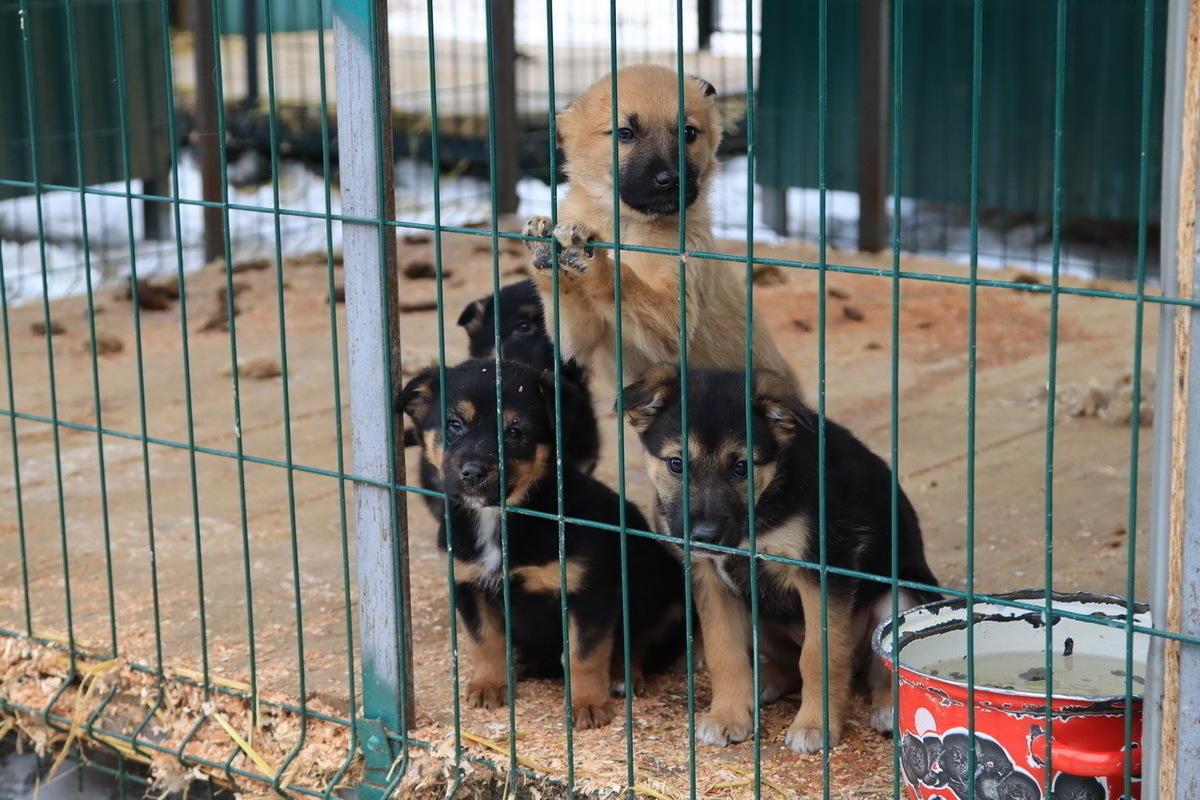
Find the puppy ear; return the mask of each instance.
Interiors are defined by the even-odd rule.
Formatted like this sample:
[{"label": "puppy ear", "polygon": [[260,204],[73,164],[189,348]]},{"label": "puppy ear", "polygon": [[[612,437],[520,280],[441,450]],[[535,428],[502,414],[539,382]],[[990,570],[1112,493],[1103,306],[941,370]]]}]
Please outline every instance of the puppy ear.
[{"label": "puppy ear", "polygon": [[553,412],[555,376],[553,367],[542,370],[540,377],[539,391],[544,395],[548,397],[551,407],[551,411]]},{"label": "puppy ear", "polygon": [[424,369],[404,386],[395,402],[395,408],[401,410],[413,419],[414,423],[420,424],[430,413],[435,407],[439,391],[437,365],[432,365]]},{"label": "puppy ear", "polygon": [[753,376],[754,386],[752,405],[754,412],[761,415],[767,422],[777,439],[784,441],[790,440],[801,427],[811,432],[815,432],[815,419],[810,409],[803,405],[789,381],[782,374],[766,369],[756,369]]},{"label": "puppy ear", "polygon": [[579,116],[579,107],[580,98],[575,98],[555,116],[556,145],[561,148],[568,137],[567,133],[571,128]]},{"label": "puppy ear", "polygon": [[690,76],[693,81],[698,85],[706,97],[710,97],[716,94],[717,91],[713,85],[703,78],[696,76]]},{"label": "puppy ear", "polygon": [[640,433],[645,431],[663,408],[675,403],[679,395],[680,377],[679,367],[674,364],[664,363],[655,366],[646,371],[639,380],[624,388],[622,395],[625,412],[634,428]]},{"label": "puppy ear", "polygon": [[464,328],[470,333],[474,333],[482,328],[485,309],[485,301],[481,298],[470,303],[464,308],[458,319],[457,325]]}]

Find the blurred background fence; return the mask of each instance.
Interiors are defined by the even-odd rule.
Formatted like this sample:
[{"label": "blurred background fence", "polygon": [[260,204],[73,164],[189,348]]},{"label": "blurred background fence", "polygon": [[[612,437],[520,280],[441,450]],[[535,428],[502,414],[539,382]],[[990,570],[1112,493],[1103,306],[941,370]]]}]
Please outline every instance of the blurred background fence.
[{"label": "blurred background fence", "polygon": [[[196,127],[195,71],[219,68],[209,47],[197,48],[188,4],[124,1],[81,5],[75,15],[76,49],[60,47],[69,30],[62,2],[6,1],[0,76],[17,91],[5,93],[0,138],[4,170],[0,196],[26,195],[35,181],[29,110],[36,108],[41,185],[73,187],[82,168],[87,186],[101,187],[124,180],[123,151],[136,195],[165,196],[173,149],[178,145],[183,196],[206,174],[196,146],[212,137]],[[818,69],[814,4],[765,3],[765,8],[690,2],[680,5],[678,27],[673,4],[618,5],[615,30],[617,62],[655,61],[673,66],[678,38],[688,67],[719,87],[727,118],[726,154],[745,153],[746,59],[758,67],[759,174],[767,192],[759,230],[815,240],[820,229],[816,163]],[[321,55],[332,53],[331,4],[226,0],[210,8],[218,31],[222,126],[232,202],[254,207],[253,189],[267,178],[273,149],[282,157],[288,208],[319,210],[321,191],[309,194],[301,165],[319,166],[323,156],[322,109],[336,115],[336,88]],[[1131,278],[1137,263],[1138,115],[1142,39],[1124,35],[1140,22],[1138,4],[1113,0],[1069,16],[1063,234],[1058,258],[1071,272]],[[1051,258],[1053,90],[1053,8],[1040,2],[984,2],[983,94],[978,255],[985,265],[1013,264],[1048,271]],[[486,14],[476,1],[443,0],[430,27],[425,3],[397,2],[387,9],[399,209],[410,219],[431,219],[431,63],[437,63],[439,170],[463,180],[446,184],[442,199],[449,220],[480,218],[488,202]],[[903,109],[901,245],[906,251],[969,258],[970,49],[961,32],[970,19],[971,4],[922,2],[904,16],[906,48],[896,66],[910,100]],[[860,171],[859,158],[887,134],[886,118],[859,113],[886,100],[888,76],[858,70],[863,21],[856,2],[836,0],[829,5],[828,135],[826,237],[836,247],[860,247],[858,189],[873,199],[864,218],[876,232],[887,227],[888,163],[877,158]],[[548,181],[548,28],[525,22],[547,15],[537,2],[516,3],[511,94],[496,96],[497,108],[512,107],[517,169],[526,179]],[[41,257],[26,246],[42,224],[50,243],[51,291],[79,291],[81,206],[67,198],[51,199],[40,222],[32,203],[7,203],[0,216],[13,296],[38,292],[15,275],[38,271]],[[610,68],[608,6],[584,3],[553,9],[555,104],[559,105]],[[120,200],[96,193],[88,232],[91,268],[119,274],[130,246],[142,248],[144,269],[171,268],[175,248],[152,245],[171,233],[160,204],[126,230]],[[1157,226],[1163,60],[1152,59],[1149,225]],[[269,252],[272,224],[234,212],[231,235],[239,253]],[[30,22],[29,63],[41,96],[31,105],[24,92],[26,63],[16,20],[24,13]],[[320,228],[289,218],[289,247],[319,247]],[[719,225],[734,230],[745,225],[744,203],[734,192],[720,205]],[[1165,3],[1156,3],[1150,45],[1164,53]],[[200,237],[191,205],[181,217],[182,241],[190,246]],[[78,120],[72,119],[70,76],[78,80]],[[87,144],[76,159],[71,136],[76,123]],[[529,203],[544,202],[544,191],[529,183],[524,195]],[[728,184],[739,183],[741,160],[731,161]],[[1151,236],[1148,268],[1157,271],[1156,236]],[[876,233],[867,250],[884,244]],[[764,12],[767,36],[757,31]],[[247,19],[260,32],[247,36]]]}]

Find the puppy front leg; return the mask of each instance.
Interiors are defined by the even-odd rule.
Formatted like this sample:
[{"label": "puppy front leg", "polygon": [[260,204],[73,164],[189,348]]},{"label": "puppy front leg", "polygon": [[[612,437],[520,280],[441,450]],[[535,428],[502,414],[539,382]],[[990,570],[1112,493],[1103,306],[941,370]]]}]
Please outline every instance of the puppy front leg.
[{"label": "puppy front leg", "polygon": [[569,620],[572,714],[575,727],[582,729],[601,727],[613,720],[614,712],[610,697],[610,667],[612,659],[614,625],[610,623],[597,625],[595,620],[581,620],[576,612],[572,610]]},{"label": "puppy front leg", "polygon": [[753,734],[753,709],[755,703],[752,666],[749,651],[750,644],[749,615],[743,601],[727,589],[709,560],[693,561],[693,575],[696,602],[703,634],[703,648],[712,684],[712,700],[710,709],[697,720],[695,736],[699,742],[722,746],[747,739]]},{"label": "puppy front leg", "polygon": [[[679,359],[678,327],[679,323],[677,266],[671,257],[626,250],[622,255],[621,276],[621,307],[624,344],[627,356],[632,352],[640,355],[644,366],[661,361]],[[587,245],[598,235],[584,224],[563,221],[552,232],[560,245],[560,264],[578,277],[578,290],[589,302],[594,313],[611,325],[615,324],[616,311],[615,261],[612,250]]]},{"label": "puppy front leg", "polygon": [[507,664],[503,618],[501,610],[479,595],[471,583],[456,582],[456,605],[460,622],[466,633],[466,648],[472,671],[472,676],[467,685],[466,700],[468,706],[490,709],[502,707],[507,701]]},{"label": "puppy front leg", "polygon": [[785,743],[797,753],[815,753],[822,749],[824,739],[822,726],[824,686],[828,686],[828,717],[824,721],[828,727],[830,748],[840,743],[849,700],[853,670],[852,611],[848,604],[828,597],[826,604],[828,652],[823,652],[822,643],[822,595],[815,574],[807,573],[798,577],[794,585],[801,597],[806,633],[800,656],[799,667],[802,680],[801,706],[786,734]]},{"label": "puppy front leg", "polygon": [[[578,246],[565,255],[561,248],[556,262],[550,242],[529,239],[525,244],[531,255],[535,283],[541,297],[548,330],[561,332],[559,344],[564,358],[575,358],[587,364],[595,364],[598,353],[611,348],[612,315],[610,305],[594,303],[591,281],[583,279],[587,269],[581,269],[584,247]],[[523,234],[530,237],[549,238],[556,233],[548,217],[533,217],[527,221]],[[591,251],[590,260],[603,260],[607,254],[596,257],[594,248],[586,248]],[[554,274],[559,276],[559,292],[555,293]]]}]

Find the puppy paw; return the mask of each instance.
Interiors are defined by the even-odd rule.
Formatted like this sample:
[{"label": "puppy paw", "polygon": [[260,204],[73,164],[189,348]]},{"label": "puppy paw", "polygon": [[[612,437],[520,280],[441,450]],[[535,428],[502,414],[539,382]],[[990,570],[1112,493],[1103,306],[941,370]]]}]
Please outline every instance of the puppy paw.
[{"label": "puppy paw", "polygon": [[870,710],[869,717],[869,723],[872,729],[883,734],[891,734],[893,731],[893,710],[891,705],[874,707]]},{"label": "puppy paw", "polygon": [[740,742],[750,738],[753,732],[753,718],[751,714],[747,713],[737,718],[727,719],[710,712],[701,715],[697,718],[695,735],[697,741],[702,743],[723,746],[733,743]]},{"label": "puppy paw", "polygon": [[[824,732],[819,725],[815,727],[804,724],[797,720],[792,723],[785,736],[785,743],[793,751],[800,754],[810,754],[820,752],[824,745]],[[829,732],[829,747],[832,748],[840,742],[842,737],[842,731],[840,727],[831,725]]]},{"label": "puppy paw", "polygon": [[801,688],[802,684],[798,670],[768,661],[760,662],[760,690],[759,697],[760,703],[767,704],[774,702],[784,696],[797,691]]},{"label": "puppy paw", "polygon": [[[526,239],[524,243],[532,258],[532,266],[539,271],[546,271],[553,268],[553,256],[551,246],[548,242]],[[553,232],[550,218],[538,216],[529,219],[525,224],[523,234],[529,237],[549,238]]]},{"label": "puppy paw", "polygon": [[760,688],[759,700],[763,705],[772,703],[780,699],[792,690],[787,687],[782,685],[764,684]]},{"label": "puppy paw", "polygon": [[[642,694],[645,686],[645,678],[640,669],[634,668],[632,677],[633,695],[637,696]],[[611,693],[615,696],[622,697],[626,695],[628,684],[623,678],[612,681],[610,688]],[[614,668],[614,673],[620,672],[623,676],[623,669],[618,666]]]},{"label": "puppy paw", "polygon": [[560,222],[554,229],[553,234],[560,246],[559,261],[561,267],[579,272],[587,272],[593,265],[598,257],[595,248],[586,243],[596,237],[596,233],[583,224],[575,222]]},{"label": "puppy paw", "polygon": [[574,705],[572,711],[575,729],[588,729],[601,727],[606,725],[613,719],[614,713],[610,702],[605,701],[601,703],[583,703]]},{"label": "puppy paw", "polygon": [[468,706],[487,709],[495,709],[503,707],[507,702],[507,687],[503,685],[496,686],[483,684],[472,681],[467,687],[466,700]]}]

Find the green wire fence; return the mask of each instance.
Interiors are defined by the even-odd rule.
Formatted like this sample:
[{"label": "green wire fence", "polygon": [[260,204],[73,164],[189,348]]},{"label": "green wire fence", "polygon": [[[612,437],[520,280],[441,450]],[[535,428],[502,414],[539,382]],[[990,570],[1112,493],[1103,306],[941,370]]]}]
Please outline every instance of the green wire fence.
[{"label": "green wire fence", "polygon": [[[574,731],[570,663],[561,682],[519,683],[517,656],[506,650],[507,709],[483,713],[465,705],[453,559],[433,546],[439,516],[449,520],[450,500],[420,483],[393,399],[409,375],[436,361],[442,376],[466,351],[453,323],[463,304],[517,279],[529,265],[521,223],[533,213],[553,216],[564,191],[555,112],[596,79],[646,60],[713,81],[725,123],[725,175],[713,192],[720,252],[687,252],[682,212],[678,248],[662,251],[623,241],[615,192],[613,256],[661,252],[679,259],[680,309],[696,257],[742,270],[748,301],[744,331],[749,362],[755,311],[770,319],[817,415],[819,463],[827,463],[826,416],[850,427],[890,464],[891,528],[899,531],[902,487],[922,515],[932,563],[948,598],[1073,619],[1061,593],[1095,590],[1124,596],[1125,699],[1145,693],[1141,776],[1129,767],[1107,796],[1186,797],[1197,733],[1181,708],[1195,698],[1197,630],[1184,600],[1196,583],[1197,374],[1188,327],[1198,314],[1193,265],[1197,137],[1187,104],[1200,60],[1184,46],[1197,15],[1183,2],[1132,0],[1099,4],[929,0],[634,4],[456,0],[172,3],[165,0],[0,0],[0,138],[0,301],[5,385],[0,463],[0,733],[35,745],[47,767],[68,756],[144,791],[374,798],[522,792],[657,797],[908,797],[901,744],[869,731],[859,712],[847,745],[800,757],[782,743],[795,703],[755,704],[750,742],[721,749],[696,742],[697,719],[711,689],[700,661],[702,624],[686,614],[688,668],[623,699],[609,729]],[[746,550],[682,543],[684,571],[707,551],[748,555],[754,686],[762,685],[759,571],[782,562],[817,571],[824,649],[830,642],[830,579],[880,579],[832,566],[823,533],[815,564],[762,552],[753,502]],[[595,383],[605,449],[596,475],[647,510],[651,497],[619,392]],[[503,599],[510,605],[509,541],[530,516],[558,523],[560,582],[567,583],[566,525],[621,537],[623,619],[629,627],[629,537],[669,540],[664,533],[570,518],[559,473],[556,515],[502,506]],[[842,209],[873,192],[884,201],[884,253],[849,252],[859,217]],[[862,48],[879,47],[887,78],[861,84]],[[1134,634],[1153,638],[1144,687],[1134,683]],[[871,176],[854,148],[874,135],[888,156]],[[966,627],[966,686],[973,703],[978,635]],[[1009,246],[1015,220],[1041,231],[1043,242]],[[1096,398],[1127,408],[1126,427],[1105,422]],[[1053,626],[1046,625],[1046,700],[1054,688]],[[886,109],[886,130],[871,130],[859,101]],[[1008,52],[1037,19],[1036,53]],[[1046,592],[1037,603],[995,596],[1032,585]],[[816,530],[830,528],[823,467]],[[1153,627],[1133,623],[1136,600],[1150,600]],[[1124,746],[1139,744],[1135,717],[1126,701]],[[632,679],[629,641],[612,674]],[[967,774],[984,775],[980,751],[967,749]],[[559,596],[563,640],[570,638],[568,597]],[[953,795],[992,800],[986,783]],[[679,315],[684,362],[693,321]],[[1102,61],[1106,81],[1081,80]],[[684,437],[684,493],[692,486]],[[877,40],[857,26],[880,23]]]}]

